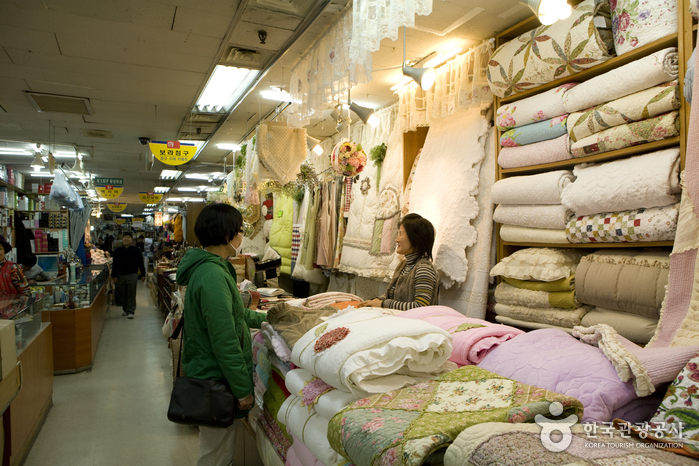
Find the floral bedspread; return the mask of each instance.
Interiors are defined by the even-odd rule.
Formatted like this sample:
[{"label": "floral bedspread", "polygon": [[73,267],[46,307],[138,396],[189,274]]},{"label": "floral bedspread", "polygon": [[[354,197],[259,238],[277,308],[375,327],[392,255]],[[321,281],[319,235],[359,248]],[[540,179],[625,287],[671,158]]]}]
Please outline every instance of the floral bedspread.
[{"label": "floral bedspread", "polygon": [[328,428],[328,439],[332,448],[358,466],[421,465],[431,454],[447,447],[467,427],[486,422],[532,422],[536,414],[550,416],[549,405],[557,400],[565,407],[561,419],[573,414],[582,419],[583,406],[577,399],[511,380],[475,366],[465,366],[430,381],[356,401],[333,417]]}]

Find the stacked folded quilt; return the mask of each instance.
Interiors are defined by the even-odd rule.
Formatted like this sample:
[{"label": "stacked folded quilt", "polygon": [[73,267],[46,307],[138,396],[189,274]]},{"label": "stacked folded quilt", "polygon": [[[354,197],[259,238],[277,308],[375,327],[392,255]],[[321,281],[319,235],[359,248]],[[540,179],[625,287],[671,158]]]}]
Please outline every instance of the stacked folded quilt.
[{"label": "stacked folded quilt", "polygon": [[575,182],[566,186],[561,193],[562,204],[575,213],[576,217],[570,220],[566,227],[566,234],[570,243],[668,241],[674,239],[676,228],[680,187],[679,182],[679,148],[672,148],[643,155],[601,164],[581,164],[574,168]]},{"label": "stacked folded quilt", "polygon": [[581,324],[587,326],[606,324],[612,327],[621,335],[635,343],[644,344],[650,340],[657,324],[668,281],[670,262],[669,250],[608,249],[597,251],[582,258],[576,270],[576,295],[579,301],[597,307],[584,317]]},{"label": "stacked folded quilt", "polygon": [[[609,2],[605,1],[586,0],[573,8],[571,15],[566,19],[558,21],[551,25],[543,26],[523,34],[499,47],[490,58],[486,75],[493,94],[499,97],[506,97],[581,71],[603,62],[610,58],[608,48],[598,30],[600,23],[596,18],[610,18]],[[606,28],[606,22],[602,20],[601,25]]]},{"label": "stacked folded quilt", "polygon": [[[465,366],[435,379],[401,389],[358,400],[334,416],[329,423],[327,437],[334,450],[358,465],[417,465],[442,463],[435,457],[465,429],[473,425],[488,422],[506,422],[510,423],[533,422],[536,415],[550,415],[549,406],[556,401],[563,406],[563,416],[572,416],[577,419],[583,418],[583,405],[577,399],[503,377],[475,366]],[[430,460],[432,454],[437,462]]]},{"label": "stacked folded quilt", "polygon": [[[493,216],[494,221],[504,226],[514,226],[525,229],[523,233],[529,233],[528,241],[545,242],[552,231],[557,231],[559,238],[564,231],[569,220],[573,216],[573,212],[561,205],[561,194],[564,188],[573,181],[573,173],[564,169],[535,175],[512,177],[497,181],[493,187],[493,202],[498,204]],[[526,240],[515,238],[506,241],[522,242]]]},{"label": "stacked folded quilt", "polygon": [[451,308],[444,306],[426,306],[403,312],[398,317],[427,322],[445,330],[452,335],[453,343],[453,351],[450,360],[460,366],[473,364],[477,364],[493,349],[502,343],[525,332],[510,326],[493,324],[481,319],[469,318]]},{"label": "stacked folded quilt", "polygon": [[576,296],[575,275],[582,254],[572,250],[541,248],[530,248],[520,250],[505,258],[492,269],[490,275],[503,277],[503,282],[496,287],[494,311],[497,315],[496,319],[502,317],[525,327],[532,327],[528,323],[533,323],[571,329],[580,324],[583,318],[593,307],[583,305]]}]

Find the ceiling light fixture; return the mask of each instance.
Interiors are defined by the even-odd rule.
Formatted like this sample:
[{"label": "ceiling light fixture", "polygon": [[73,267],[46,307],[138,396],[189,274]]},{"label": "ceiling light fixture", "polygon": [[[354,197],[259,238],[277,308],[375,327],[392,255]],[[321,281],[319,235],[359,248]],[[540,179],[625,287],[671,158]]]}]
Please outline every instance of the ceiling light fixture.
[{"label": "ceiling light fixture", "polygon": [[259,73],[259,71],[221,65],[217,65],[209,79],[196,104],[197,110],[202,113],[213,112],[224,112],[229,110],[233,102],[239,98]]},{"label": "ceiling light fixture", "polygon": [[241,146],[237,144],[227,143],[223,143],[221,144],[217,144],[217,148],[225,150],[238,151],[241,149]]},{"label": "ceiling light fixture", "polygon": [[425,91],[429,90],[434,85],[436,78],[436,73],[434,68],[416,68],[406,65],[406,28],[404,25],[403,30],[403,60],[402,69],[403,75],[411,78]]},{"label": "ceiling light fixture", "polygon": [[188,173],[184,175],[186,179],[191,179],[208,180],[212,178],[214,174],[194,173]]},{"label": "ceiling light fixture", "polygon": [[183,192],[198,192],[199,190],[199,188],[189,187],[178,187],[177,190]]},{"label": "ceiling light fixture", "polygon": [[380,120],[374,114],[374,109],[369,108],[358,105],[353,101],[348,108],[356,114],[357,114],[364,124],[369,124],[374,127],[378,126]]},{"label": "ceiling light fixture", "polygon": [[125,217],[130,218],[134,216],[131,214],[121,214],[121,217]]},{"label": "ceiling light fixture", "polygon": [[[455,56],[462,51],[462,47],[456,47],[448,52],[438,55],[425,63],[424,68],[433,67],[435,68]],[[411,77],[404,77],[403,79],[390,88],[390,90],[394,91],[413,81]]]},{"label": "ceiling light fixture", "polygon": [[36,152],[33,160],[30,166],[34,169],[35,172],[37,172],[43,168],[45,167],[41,157],[41,144],[37,144],[36,147]]},{"label": "ceiling light fixture", "polygon": [[170,188],[171,187],[157,186],[154,188],[154,192],[157,193],[165,193],[169,192]]},{"label": "ceiling light fixture", "polygon": [[272,90],[260,91],[260,96],[265,99],[278,101],[281,102],[292,102],[291,95],[286,91],[284,91],[279,88],[272,88]]},{"label": "ceiling light fixture", "polygon": [[178,170],[171,170],[165,169],[161,171],[160,178],[162,179],[171,180],[175,180],[179,178],[181,176],[182,172]]},{"label": "ceiling light fixture", "polygon": [[323,149],[319,144],[320,141],[310,136],[307,136],[306,141],[307,139],[307,147],[309,151],[311,151],[315,152],[319,156],[323,154]]},{"label": "ceiling light fixture", "polygon": [[519,3],[526,5],[532,10],[543,25],[550,25],[560,19],[565,19],[569,17],[572,11],[571,6],[567,4],[565,0],[519,0]]}]

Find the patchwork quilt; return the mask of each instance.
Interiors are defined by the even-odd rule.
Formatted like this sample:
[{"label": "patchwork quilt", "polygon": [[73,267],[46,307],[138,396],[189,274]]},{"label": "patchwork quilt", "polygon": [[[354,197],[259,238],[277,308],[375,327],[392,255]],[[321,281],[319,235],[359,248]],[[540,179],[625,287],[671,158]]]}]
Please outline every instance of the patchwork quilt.
[{"label": "patchwork quilt", "polygon": [[537,414],[548,415],[550,403],[559,402],[563,407],[563,418],[572,415],[582,418],[583,406],[577,399],[505,378],[474,366],[465,366],[435,379],[402,389],[359,400],[344,409],[333,417],[328,426],[328,440],[335,451],[359,465],[421,465],[430,454],[447,446],[466,428],[486,422],[506,422],[511,423],[532,422]]},{"label": "patchwork quilt", "polygon": [[595,15],[609,17],[609,2],[605,1],[586,0],[573,8],[571,15],[566,19],[558,21],[551,25],[545,25],[523,34],[498,48],[492,55],[488,64],[487,77],[492,93],[500,97],[506,97],[573,74],[606,61],[610,56],[594,22]]},{"label": "patchwork quilt", "polygon": [[619,212],[613,212],[582,216],[570,220],[566,227],[566,235],[569,243],[623,242],[641,242],[670,241],[674,240],[677,224],[679,208],[679,202],[665,207],[644,208]]}]

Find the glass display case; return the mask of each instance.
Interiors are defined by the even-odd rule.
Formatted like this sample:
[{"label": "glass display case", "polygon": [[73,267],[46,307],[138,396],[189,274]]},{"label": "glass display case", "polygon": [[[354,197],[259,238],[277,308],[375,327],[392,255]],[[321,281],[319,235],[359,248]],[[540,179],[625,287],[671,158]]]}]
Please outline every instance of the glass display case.
[{"label": "glass display case", "polygon": [[60,277],[51,281],[44,282],[40,282],[32,286],[33,289],[43,289],[45,293],[53,295],[53,309],[66,309],[85,308],[90,307],[97,296],[101,288],[108,279],[108,269],[103,266],[96,266],[84,269],[80,277],[73,280],[65,276]]},{"label": "glass display case", "polygon": [[0,295],[0,318],[5,319],[13,320],[15,324],[15,341],[18,354],[22,352],[33,338],[41,331],[42,325],[42,311],[50,309],[53,303],[53,299],[52,295],[40,292],[35,292],[30,295]]}]

